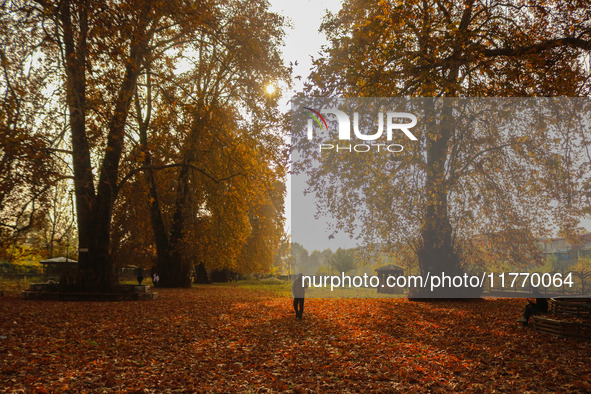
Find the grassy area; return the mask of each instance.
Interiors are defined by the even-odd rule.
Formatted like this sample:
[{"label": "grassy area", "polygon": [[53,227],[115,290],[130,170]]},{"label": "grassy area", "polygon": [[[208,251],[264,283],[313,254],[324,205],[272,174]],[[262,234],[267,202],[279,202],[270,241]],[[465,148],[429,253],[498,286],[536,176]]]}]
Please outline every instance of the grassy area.
[{"label": "grassy area", "polygon": [[0,291],[2,291],[6,294],[20,294],[20,292],[29,288],[32,283],[41,283],[46,280],[41,276],[28,277],[20,278],[6,278],[0,276]]},{"label": "grassy area", "polygon": [[[376,288],[335,288],[332,292],[330,288],[315,288],[311,287],[306,292],[306,298],[405,298],[407,294],[378,294]],[[215,286],[228,287],[239,287],[249,290],[266,292],[273,296],[284,297],[291,297],[291,282],[284,280],[280,280],[273,278],[259,280],[255,279],[241,280],[235,282],[221,283],[214,284]],[[0,289],[6,293],[20,294],[21,291],[28,289],[31,283],[40,283],[47,280],[42,277],[34,277],[36,278],[16,279],[12,279],[0,278]],[[137,280],[128,280],[119,282],[122,284],[137,284]],[[153,286],[152,280],[148,278],[141,283],[145,285]],[[209,286],[213,285],[193,285],[193,287]]]},{"label": "grassy area", "polygon": [[[377,289],[373,288],[336,288],[331,291],[330,287],[326,288],[317,288],[311,287],[306,290],[306,298],[398,298],[406,298],[408,294],[389,294],[377,293]],[[215,283],[214,286],[231,287],[238,287],[250,290],[267,292],[274,296],[288,297],[292,297],[291,288],[291,282],[279,280],[273,278],[260,280],[251,279],[225,283]],[[197,286],[212,286],[210,285],[194,285]]]},{"label": "grassy area", "polygon": [[272,278],[270,279],[255,280],[257,279],[240,280],[235,282],[221,283],[216,283],[212,285],[193,285],[200,287],[214,286],[227,287],[238,287],[247,290],[261,292],[265,292],[272,296],[281,297],[291,297],[291,284],[287,281]]}]

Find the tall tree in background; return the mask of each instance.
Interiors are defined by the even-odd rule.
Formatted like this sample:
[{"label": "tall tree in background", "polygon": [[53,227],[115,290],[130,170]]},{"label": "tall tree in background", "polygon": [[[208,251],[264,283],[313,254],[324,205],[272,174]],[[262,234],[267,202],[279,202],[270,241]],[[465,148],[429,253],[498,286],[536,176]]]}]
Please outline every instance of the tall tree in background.
[{"label": "tall tree in background", "polygon": [[[436,1],[432,0],[390,1],[349,0],[344,2],[340,11],[327,17],[322,27],[330,42],[322,58],[316,60],[307,91],[311,95],[378,97],[404,96],[425,97],[530,96],[585,96],[589,91],[585,51],[591,49],[590,10],[586,1]],[[460,237],[462,233],[505,234],[504,242],[509,248],[516,228],[531,245],[534,235],[530,229],[541,224],[536,219],[537,210],[551,197],[574,215],[572,200],[564,199],[565,182],[548,182],[552,173],[566,173],[576,160],[565,160],[564,144],[558,148],[540,134],[512,138],[493,130],[479,134],[453,129],[453,118],[445,117],[440,126],[424,134],[418,148],[404,155],[393,156],[384,171],[364,180],[363,189],[369,193],[382,193],[380,212],[386,212],[381,223],[372,222],[364,228],[381,232],[380,238],[394,242],[407,241],[414,247],[422,272],[439,272],[444,267],[460,270]],[[313,171],[311,189],[322,198],[335,194],[320,181],[322,173]],[[339,157],[340,164],[329,159],[323,163],[325,171],[334,172],[352,165]],[[340,220],[345,222],[355,215],[340,214]],[[532,185],[546,185],[544,191]],[[365,168],[371,168],[373,163],[365,163]]]},{"label": "tall tree in background", "polygon": [[[24,15],[22,19],[16,20],[10,12],[10,2],[2,1],[0,5],[0,184],[0,250],[4,251],[9,244],[13,245],[31,231],[38,230],[43,224],[43,209],[47,206],[50,190],[61,177],[61,170],[58,159],[54,153],[64,138],[64,130],[60,127],[63,120],[63,106],[59,101],[59,95],[48,95],[47,92],[54,93],[56,80],[52,74],[52,65],[50,60],[39,55],[39,48],[43,46],[44,38],[36,34],[38,21],[30,15]],[[20,28],[27,34],[14,34]],[[10,260],[10,256],[1,255],[0,258]]]},{"label": "tall tree in background", "polygon": [[209,10],[215,22],[200,30],[195,39],[175,54],[189,70],[177,76],[156,61],[147,71],[134,99],[140,145],[130,151],[131,163],[141,162],[149,195],[150,217],[157,254],[157,268],[162,286],[188,286],[192,267],[197,262],[206,262],[209,267],[229,268],[245,272],[271,265],[274,251],[278,244],[282,226],[283,188],[280,183],[285,174],[286,149],[279,133],[283,118],[276,110],[276,99],[265,94],[267,84],[285,83],[289,71],[283,66],[279,51],[283,35],[283,18],[268,11],[267,1],[233,1],[211,4]]},{"label": "tall tree in background", "polygon": [[[288,74],[278,53],[283,34],[283,18],[269,12],[267,1],[248,2],[128,0],[122,2],[23,0],[2,2],[2,55],[4,100],[1,117],[4,135],[2,164],[8,175],[2,178],[0,199],[6,199],[21,173],[27,187],[33,185],[32,197],[36,198],[62,176],[71,176],[62,168],[49,174],[50,153],[71,153],[80,257],[80,286],[87,289],[108,289],[112,285],[114,269],[111,257],[111,221],[118,194],[128,183],[149,195],[150,215],[163,286],[187,285],[190,249],[199,249],[228,266],[250,254],[243,246],[263,238],[276,239],[268,231],[281,223],[283,189],[276,183],[284,177],[286,154],[278,129],[283,120],[276,110],[276,98],[264,96],[265,85],[285,82]],[[118,223],[113,232],[118,247],[129,240],[129,233]],[[14,223],[2,225],[23,228],[23,216],[33,217],[30,205],[24,207]],[[15,166],[26,161],[31,162],[19,172]],[[61,144],[68,133],[71,137],[70,146]],[[211,248],[196,244],[208,238]],[[45,179],[52,180],[48,185],[36,185]],[[17,122],[28,122],[26,127],[16,127]],[[126,213],[137,224],[142,222]],[[43,118],[45,130],[39,126]],[[138,214],[146,211],[130,209]]]},{"label": "tall tree in background", "polygon": [[279,177],[280,173],[273,175],[277,178],[272,185],[267,185],[267,190],[259,195],[259,201],[250,209],[248,214],[251,231],[243,246],[237,261],[238,272],[245,274],[252,273],[268,273],[272,268],[276,255],[280,252],[282,237],[284,234],[284,208],[285,186],[281,180],[284,176]]},{"label": "tall tree in background", "polygon": [[165,57],[170,48],[191,40],[197,30],[207,22],[207,1],[192,2],[161,0],[107,2],[90,0],[30,1],[3,2],[3,10],[15,23],[14,29],[4,34],[31,35],[43,44],[36,47],[45,56],[58,77],[63,77],[65,94],[69,117],[68,124],[70,133],[80,256],[80,285],[85,288],[110,288],[113,280],[113,268],[109,257],[112,208],[119,189],[120,168],[129,111],[138,79],[147,61]]}]

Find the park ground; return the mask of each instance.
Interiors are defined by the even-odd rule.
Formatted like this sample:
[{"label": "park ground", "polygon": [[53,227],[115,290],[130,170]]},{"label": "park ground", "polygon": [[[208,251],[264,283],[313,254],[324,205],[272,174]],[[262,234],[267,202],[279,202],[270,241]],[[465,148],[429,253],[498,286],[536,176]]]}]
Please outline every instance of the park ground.
[{"label": "park ground", "polygon": [[539,334],[514,322],[522,311],[524,300],[492,299],[468,301],[412,302],[405,299],[306,299],[304,320],[295,320],[288,292],[282,286],[233,284],[220,286],[209,285],[183,289],[158,289],[159,299],[151,301],[102,303],[94,302],[25,301],[15,292],[7,292],[0,300],[0,390],[32,392],[161,392],[165,391],[260,392],[284,391],[301,392],[421,391],[442,392],[459,391],[484,392],[591,392],[591,343]]}]

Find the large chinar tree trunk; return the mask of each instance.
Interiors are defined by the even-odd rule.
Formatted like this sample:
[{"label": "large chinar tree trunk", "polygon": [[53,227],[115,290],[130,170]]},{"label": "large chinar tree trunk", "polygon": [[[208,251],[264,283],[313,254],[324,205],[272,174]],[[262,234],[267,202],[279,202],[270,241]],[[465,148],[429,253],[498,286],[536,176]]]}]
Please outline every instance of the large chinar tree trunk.
[{"label": "large chinar tree trunk", "polygon": [[[425,193],[426,199],[423,220],[420,230],[421,244],[418,253],[418,258],[422,276],[431,275],[439,275],[443,273],[450,276],[461,274],[460,258],[454,250],[453,239],[453,231],[448,212],[448,183],[446,177],[446,165],[450,140],[454,132],[454,124],[451,104],[445,103],[437,118],[442,119],[437,126],[435,121],[430,122],[430,131],[426,136],[426,160]],[[440,112],[435,110],[430,115]],[[429,290],[428,295],[434,296]]]},{"label": "large chinar tree trunk", "polygon": [[142,117],[139,102],[136,98],[136,110],[139,123],[140,146],[144,157],[144,174],[150,197],[150,219],[153,232],[157,255],[156,262],[156,271],[160,278],[159,287],[189,287],[191,283],[191,264],[185,260],[182,245],[184,234],[183,230],[185,226],[185,210],[190,187],[191,164],[195,159],[195,148],[199,138],[201,124],[198,120],[193,125],[189,134],[189,147],[183,155],[182,163],[176,166],[180,168],[177,180],[177,186],[172,218],[170,229],[166,228],[159,196],[153,163],[152,152],[149,146],[147,133],[150,124],[152,109],[152,88],[150,76],[148,72],[147,77],[147,113]]},{"label": "large chinar tree trunk", "polygon": [[140,126],[140,142],[144,157],[144,165],[147,169],[144,174],[150,195],[150,219],[153,232],[156,249],[156,271],[160,277],[159,286],[170,287],[169,283],[171,274],[168,269],[168,266],[173,260],[169,242],[169,236],[167,231],[165,225],[155,179],[154,171],[152,168],[152,160],[151,151],[148,147],[147,131],[149,123],[149,116],[151,109],[149,104],[150,110]]},{"label": "large chinar tree trunk", "polygon": [[[449,184],[446,175],[446,167],[451,139],[455,132],[456,122],[454,121],[453,98],[458,95],[459,77],[460,68],[458,62],[451,61],[446,71],[446,83],[443,87],[443,94],[444,100],[441,108],[435,108],[435,101],[428,107],[429,128],[426,134],[426,156],[425,193],[426,203],[424,208],[423,221],[420,228],[421,242],[417,255],[422,276],[444,274],[451,277],[462,274],[462,270],[459,257],[455,250],[453,242],[453,229],[449,218],[448,203]],[[472,14],[470,8],[464,12],[458,26],[459,35],[452,45],[452,52],[451,59],[460,58],[467,35],[467,31]],[[432,291],[418,290],[420,297],[422,292],[428,297],[452,295],[452,291],[465,291],[461,289],[454,289],[443,285],[440,294],[436,294]],[[423,37],[420,41],[423,53],[429,53],[427,39]],[[440,93],[431,95],[436,97]],[[432,83],[427,79],[427,84]]]},{"label": "large chinar tree trunk", "polygon": [[177,180],[178,185],[172,220],[169,231],[166,229],[161,211],[154,176],[150,170],[147,176],[148,186],[151,198],[150,209],[150,216],[157,252],[156,269],[160,278],[159,287],[189,287],[191,283],[191,265],[186,260],[183,250],[182,244],[184,235],[185,211],[189,189],[189,181],[190,169],[189,165],[182,165]]},{"label": "large chinar tree trunk", "polygon": [[159,287],[188,287],[191,283],[191,267],[186,260],[182,251],[183,233],[185,215],[184,208],[186,205],[189,187],[188,183],[189,173],[189,166],[183,166],[177,179],[179,187],[177,193],[174,210],[173,219],[170,228],[170,232],[166,229],[162,213],[153,172],[150,170],[146,171],[146,178],[150,195],[150,216],[157,253],[156,270],[160,278],[159,283]]},{"label": "large chinar tree trunk", "polygon": [[[191,265],[184,254],[182,245],[184,236],[185,220],[185,214],[190,187],[191,164],[194,160],[194,149],[188,149],[183,158],[177,179],[177,186],[171,224],[167,231],[163,217],[153,170],[149,169],[145,175],[150,195],[150,216],[157,252],[156,269],[160,278],[159,287],[189,287],[191,283]],[[147,168],[151,168],[151,154],[147,144],[146,126],[142,136],[142,145],[144,149],[144,163]],[[198,130],[192,130],[190,138],[197,139]]]},{"label": "large chinar tree trunk", "polygon": [[185,260],[186,256],[183,252],[183,246],[182,244],[184,236],[185,218],[185,208],[187,205],[187,200],[189,189],[189,184],[190,168],[186,160],[180,171],[178,178],[178,187],[170,233],[168,246],[171,259],[167,264],[158,266],[159,272],[162,272],[162,286],[169,287],[188,287],[191,283],[191,264]]},{"label": "large chinar tree trunk", "polygon": [[88,53],[89,37],[88,13],[90,6],[84,2],[72,2],[65,0],[60,3],[58,21],[61,26],[66,74],[67,101],[70,118],[70,124],[72,139],[72,153],[78,227],[79,247],[79,276],[76,285],[82,290],[107,290],[112,287],[114,279],[113,267],[109,254],[112,211],[118,188],[119,165],[122,155],[125,125],[140,69],[150,39],[146,33],[150,6],[150,1],[146,2],[129,47],[129,57],[125,67],[122,80],[118,82],[118,91],[108,126],[107,142],[96,189],[91,162],[91,156],[86,127],[87,98],[87,83],[86,72],[89,62]]}]

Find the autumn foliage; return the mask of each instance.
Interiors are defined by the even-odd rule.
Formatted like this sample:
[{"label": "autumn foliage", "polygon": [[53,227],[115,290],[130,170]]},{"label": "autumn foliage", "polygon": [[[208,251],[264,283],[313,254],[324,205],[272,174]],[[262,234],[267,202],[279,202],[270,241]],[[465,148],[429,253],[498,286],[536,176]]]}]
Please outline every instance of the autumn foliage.
[{"label": "autumn foliage", "polygon": [[[494,259],[501,260],[507,255],[517,262],[536,261],[534,246],[535,238],[552,236],[552,231],[559,230],[565,235],[577,233],[580,219],[588,208],[588,130],[584,128],[576,132],[570,127],[561,127],[551,136],[538,132],[545,127],[524,127],[525,134],[517,136],[498,126],[480,103],[470,115],[450,109],[435,110],[436,116],[430,121],[429,109],[418,123],[426,126],[414,147],[381,161],[382,155],[339,155],[337,161],[328,153],[306,170],[310,192],[318,197],[319,213],[329,215],[337,221],[336,226],[354,235],[356,229],[372,242],[401,243],[411,246],[422,272],[461,272],[470,261],[476,238],[500,247]],[[591,47],[589,36],[589,3],[584,1],[473,1],[441,1],[425,0],[391,1],[346,0],[338,12],[328,13],[321,27],[329,42],[315,62],[304,92],[307,97],[414,97],[462,98],[505,97],[588,97],[590,89],[586,53]],[[541,218],[554,207],[559,208],[549,221]],[[476,119],[486,119],[482,128],[470,120],[477,113]],[[346,170],[355,166],[359,176],[350,176]],[[335,177],[342,180],[342,190],[332,181]],[[430,103],[424,99],[418,107],[428,109]]]},{"label": "autumn foliage", "polygon": [[405,299],[306,299],[304,318],[301,322],[294,318],[289,297],[259,289],[205,286],[188,290],[162,289],[158,300],[147,302],[93,303],[41,302],[25,301],[13,296],[0,297],[0,354],[0,380],[4,389],[32,392],[57,391],[161,391],[175,389],[194,391],[294,391],[333,392],[401,391],[539,392],[543,391],[580,392],[591,390],[591,366],[588,359],[591,344],[539,334],[514,322],[522,311],[523,300],[490,299],[471,302],[411,302]]}]

